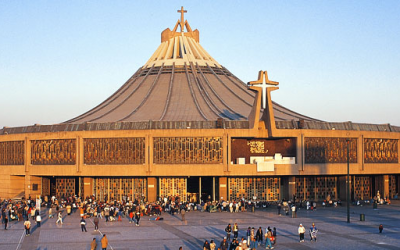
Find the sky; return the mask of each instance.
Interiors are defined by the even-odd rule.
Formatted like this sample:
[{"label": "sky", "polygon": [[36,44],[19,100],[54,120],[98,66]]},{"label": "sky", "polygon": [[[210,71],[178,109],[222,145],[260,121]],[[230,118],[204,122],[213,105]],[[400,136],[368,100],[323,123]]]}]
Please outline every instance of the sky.
[{"label": "sky", "polygon": [[394,0],[298,1],[142,1],[39,1],[12,1],[0,0],[0,128],[60,123],[75,117],[93,108],[111,95],[131,77],[139,67],[143,66],[160,44],[162,31],[167,28],[173,28],[180,15],[177,11],[182,5],[188,12],[184,15],[192,28],[200,30],[200,43],[213,58],[245,82],[257,80],[258,70],[268,70],[269,80],[278,81],[280,89],[272,93],[272,99],[282,105],[299,113],[325,121],[400,125],[400,1]]}]

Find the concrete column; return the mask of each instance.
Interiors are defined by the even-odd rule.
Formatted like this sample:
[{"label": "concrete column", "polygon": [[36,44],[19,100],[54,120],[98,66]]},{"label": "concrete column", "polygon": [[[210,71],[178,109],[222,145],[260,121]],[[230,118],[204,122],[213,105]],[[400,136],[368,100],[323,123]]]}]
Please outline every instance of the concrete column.
[{"label": "concrete column", "polygon": [[119,191],[118,189],[119,195],[119,200],[122,201],[122,178],[119,178],[119,182],[120,186],[119,184]]},{"label": "concrete column", "polygon": [[293,195],[297,194],[296,193],[296,180],[294,176],[290,176],[288,177],[287,178],[287,193],[286,200],[288,200],[292,199]]},{"label": "concrete column", "polygon": [[382,198],[389,197],[389,175],[383,175],[383,183],[381,196]]},{"label": "concrete column", "polygon": [[107,178],[108,180],[107,197],[106,203],[107,202],[110,200],[110,189],[111,187],[110,182],[110,178]]},{"label": "concrete column", "polygon": [[360,135],[362,136],[359,136],[358,141],[358,150],[357,155],[358,159],[357,163],[360,164],[361,162],[362,171],[364,171],[364,135]]},{"label": "concrete column", "polygon": [[215,201],[215,177],[213,177],[213,201]]},{"label": "concrete column", "polygon": [[231,155],[231,138],[229,134],[227,134],[227,148],[226,146],[227,154],[227,166],[226,171],[230,172],[231,160],[232,162]]},{"label": "concrete column", "polygon": [[131,198],[130,196],[131,201],[134,201],[134,192],[133,194],[134,188],[134,180],[135,179],[131,178]]},{"label": "concrete column", "polygon": [[228,159],[228,135],[224,133],[222,136],[222,147],[223,151],[222,162],[224,166],[224,171],[227,171],[228,165],[229,164]]},{"label": "concrete column", "polygon": [[153,177],[148,177],[147,180],[147,200],[151,202],[154,201],[156,201],[157,197],[157,188],[158,190],[157,183],[157,178]]},{"label": "concrete column", "polygon": [[153,137],[150,135],[146,135],[145,140],[145,165],[147,165],[147,172],[150,173],[151,173],[153,164],[153,147],[152,149],[153,141]]},{"label": "concrete column", "polygon": [[201,203],[202,190],[201,186],[202,188],[201,181],[201,177],[199,177],[199,197],[198,201],[199,199],[199,203]]},{"label": "concrete column", "polygon": [[217,198],[220,200],[221,200],[221,197],[225,200],[228,200],[228,190],[227,186],[228,178],[226,177],[219,177],[219,193],[220,197]]},{"label": "concrete column", "polygon": [[31,193],[31,185],[30,180],[29,167],[31,163],[31,145],[30,141],[28,137],[25,137],[25,149],[24,147],[25,153],[24,161],[25,167],[25,179],[24,183],[25,197],[28,198]]},{"label": "concrete column", "polygon": [[305,150],[304,145],[304,135],[302,134],[296,138],[296,148],[297,146],[296,153],[296,162],[299,171],[304,171],[304,167],[305,163],[304,154]]},{"label": "concrete column", "polygon": [[78,173],[81,172],[81,166],[83,166],[84,158],[83,150],[84,148],[83,143],[83,139],[81,137],[77,136],[76,139],[76,170]]},{"label": "concrete column", "polygon": [[83,188],[83,192],[82,197],[86,197],[87,196],[92,195],[93,185],[93,178],[88,177],[84,177],[83,179],[83,183],[84,187]]},{"label": "concrete column", "polygon": [[32,186],[31,183],[30,176],[29,172],[26,172],[25,174],[24,187],[25,193],[25,197],[28,198],[31,193]]}]

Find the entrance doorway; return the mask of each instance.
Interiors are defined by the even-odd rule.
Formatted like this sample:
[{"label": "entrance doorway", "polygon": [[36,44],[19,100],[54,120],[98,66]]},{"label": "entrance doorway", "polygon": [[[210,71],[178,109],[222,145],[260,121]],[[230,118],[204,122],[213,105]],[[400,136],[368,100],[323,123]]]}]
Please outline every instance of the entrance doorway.
[{"label": "entrance doorway", "polygon": [[58,197],[68,197],[76,195],[81,196],[79,195],[83,195],[83,178],[77,177],[56,177],[52,176],[54,177],[42,177],[42,195],[46,195]]},{"label": "entrance doorway", "polygon": [[214,199],[218,199],[219,195],[219,189],[216,187],[219,187],[218,182],[218,178],[214,177],[189,177],[187,183],[188,201],[195,203],[199,203],[202,201],[206,202],[209,201],[213,201]]}]

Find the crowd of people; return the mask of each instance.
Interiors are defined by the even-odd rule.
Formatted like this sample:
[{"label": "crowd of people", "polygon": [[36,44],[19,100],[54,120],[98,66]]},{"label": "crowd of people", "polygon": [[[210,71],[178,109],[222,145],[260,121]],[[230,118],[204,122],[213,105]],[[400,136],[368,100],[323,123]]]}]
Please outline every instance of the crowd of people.
[{"label": "crowd of people", "polygon": [[[265,230],[265,235],[261,226],[257,230],[253,227],[248,227],[245,236],[239,237],[239,226],[237,222],[232,225],[229,223],[225,229],[226,235],[223,239],[219,244],[212,239],[209,243],[207,239],[203,246],[203,250],[244,250],[257,249],[258,246],[263,245],[265,239],[265,245],[267,249],[273,249],[276,242],[276,229],[274,226],[273,231],[269,226]],[[231,236],[233,232],[233,237]]]},{"label": "crowd of people", "polygon": [[[263,232],[262,226],[257,229],[253,227],[248,227],[246,232],[246,236],[239,237],[239,227],[237,223],[232,224],[234,225],[229,224],[225,229],[226,235],[223,239],[219,244],[213,240],[210,241],[206,240],[203,245],[203,250],[256,250],[260,246],[266,245],[265,246],[266,249],[274,249],[274,245],[276,245],[277,239],[277,232],[276,227],[272,228],[268,226]],[[318,229],[313,222],[309,230],[310,241],[317,241],[317,237]],[[298,233],[300,238],[300,242],[304,242],[306,230],[304,226],[300,224],[298,229]]]},{"label": "crowd of people", "polygon": [[[99,221],[104,218],[105,222],[119,222],[126,218],[130,222],[140,227],[140,220],[142,216],[149,216],[151,220],[162,220],[161,215],[163,211],[172,215],[181,214],[183,222],[185,219],[185,213],[197,210],[205,212],[223,212],[236,213],[240,212],[253,211],[255,207],[267,207],[269,203],[259,203],[248,201],[241,199],[237,201],[227,201],[203,202],[196,204],[190,202],[182,201],[179,196],[162,197],[157,201],[152,203],[144,201],[144,199],[136,199],[132,201],[125,199],[121,201],[111,200],[99,201],[93,196],[89,196],[84,199],[76,196],[58,198],[54,197],[45,197],[39,200],[30,198],[14,202],[10,200],[6,200],[1,203],[1,218],[6,230],[9,220],[23,221],[26,236],[30,236],[33,223],[40,228],[41,220],[40,207],[47,207],[48,219],[54,218],[56,224],[62,225],[64,217],[78,212],[81,218],[79,222],[82,232],[87,232],[86,223],[86,218],[93,218],[94,230],[99,232]],[[246,235],[239,236],[239,225],[235,222],[233,225],[229,224],[225,229],[226,236],[221,242],[209,241],[205,241],[203,248],[206,250],[222,249],[220,250],[238,250],[255,249],[262,244],[267,248],[273,249],[276,242],[277,229],[268,227],[264,230],[260,227],[256,228],[252,227],[248,227],[246,231]],[[315,227],[312,231],[310,228],[310,237],[316,241],[316,235],[318,231]],[[300,241],[304,241],[304,231],[301,224],[299,228]],[[102,243],[108,240],[104,234],[102,239]],[[92,244],[97,246],[96,238],[94,238]],[[289,206],[287,202],[283,202],[283,207]],[[280,203],[277,205],[279,214],[281,205]],[[41,201],[41,204],[36,204],[37,201]]]},{"label": "crowd of people", "polygon": [[[45,215],[40,213],[40,207],[47,207],[48,219],[56,219],[52,222],[61,225],[63,224],[63,218],[74,213],[79,213],[80,219],[81,232],[87,232],[86,223],[86,218],[93,218],[94,230],[99,232],[99,223],[101,218],[106,222],[119,222],[125,219],[139,227],[142,216],[148,216],[150,220],[162,220],[161,214],[164,212],[173,215],[180,214],[182,217],[182,221],[186,221],[185,214],[191,211],[239,213],[238,212],[254,211],[254,207],[267,207],[269,204],[251,202],[243,200],[233,201],[229,201],[203,202],[196,205],[190,202],[182,201],[179,196],[161,197],[157,202],[147,202],[142,199],[136,199],[132,201],[125,199],[121,201],[112,200],[98,201],[93,195],[82,199],[76,196],[65,198],[52,197],[43,198],[41,204],[35,204],[38,200],[30,198],[17,201],[5,200],[1,202],[1,220],[7,230],[9,221],[23,221],[26,237],[31,234],[32,225],[41,226],[42,216]],[[225,230],[226,235],[220,242],[215,240],[205,241],[203,247],[204,250],[213,250],[217,249],[226,250],[238,250],[257,249],[258,246],[262,245],[269,249],[273,249],[276,243],[277,231],[276,227],[266,227],[264,231],[262,227],[248,227],[247,230],[239,229],[238,223],[228,224]],[[292,212],[292,217],[296,217],[297,208],[316,209],[316,204],[307,202],[305,206],[285,201],[277,202],[278,215],[281,215],[281,210]],[[310,237],[310,241],[317,241],[317,236],[318,230],[313,222],[308,231]],[[298,228],[299,241],[304,243],[307,230],[301,223]],[[104,234],[101,242],[103,246],[108,240]],[[383,228],[381,224],[378,231],[382,234]],[[96,237],[91,244],[97,246]],[[240,231],[244,235],[238,235]]]},{"label": "crowd of people", "polygon": [[30,219],[33,220],[37,227],[40,227],[42,219],[40,213],[40,209],[37,208],[34,200],[29,197],[29,199],[20,201],[3,200],[0,204],[1,210],[1,220],[4,225],[4,229],[7,230],[9,222],[15,221],[19,222],[23,221],[26,231],[26,236],[30,235],[31,225]]}]

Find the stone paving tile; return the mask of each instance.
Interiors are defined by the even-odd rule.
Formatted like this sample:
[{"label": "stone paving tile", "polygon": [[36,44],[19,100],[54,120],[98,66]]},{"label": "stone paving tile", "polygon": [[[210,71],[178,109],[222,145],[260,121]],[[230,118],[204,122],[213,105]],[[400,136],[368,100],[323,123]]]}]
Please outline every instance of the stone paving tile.
[{"label": "stone paving tile", "polygon": [[20,240],[23,232],[23,228],[14,227],[7,229],[9,230],[4,230],[4,225],[0,224],[0,226],[2,226],[0,230],[0,244],[7,243],[7,244],[12,243],[18,243]]},{"label": "stone paving tile", "polygon": [[[140,227],[130,228],[128,230],[120,231],[121,236],[117,238],[124,240],[143,240],[150,241],[156,239],[179,239],[178,237],[171,233],[159,227],[153,228],[152,227],[150,231],[148,228],[144,229],[141,225]],[[102,233],[107,233],[104,231],[102,231]]]},{"label": "stone paving tile", "polygon": [[4,243],[0,244],[0,250],[5,250],[16,249],[18,245],[17,243],[15,244],[2,244]]},{"label": "stone paving tile", "polygon": [[219,236],[218,239],[219,239],[224,236],[225,236],[224,229],[227,226],[222,225],[218,228],[213,226],[177,226],[176,228],[196,238],[207,238],[209,239],[218,238],[215,236]]}]

